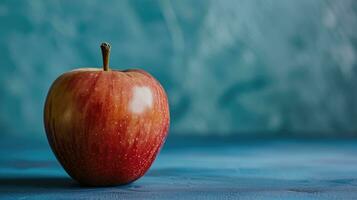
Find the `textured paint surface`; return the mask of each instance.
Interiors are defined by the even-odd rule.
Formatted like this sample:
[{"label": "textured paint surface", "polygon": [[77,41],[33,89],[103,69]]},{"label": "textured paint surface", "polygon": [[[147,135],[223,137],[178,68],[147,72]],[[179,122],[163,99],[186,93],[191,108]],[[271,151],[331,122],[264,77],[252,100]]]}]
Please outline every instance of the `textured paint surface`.
[{"label": "textured paint surface", "polygon": [[[300,140],[268,140],[246,141],[231,139],[219,140],[215,138],[188,138],[169,138],[167,144],[152,167],[146,175],[132,184],[118,187],[100,188],[81,187],[72,180],[68,176],[58,164],[46,143],[34,144],[19,140],[0,140],[0,200],[25,199],[47,200],[58,199],[153,199],[228,199],[257,200],[261,199],[288,200],[322,199],[327,200],[348,200],[357,199],[357,140],[316,140],[312,141]],[[181,144],[186,144],[185,148]]]},{"label": "textured paint surface", "polygon": [[[155,76],[168,92],[172,114],[172,134],[259,134],[270,135],[277,133],[287,135],[293,133],[298,134],[343,135],[357,133],[357,35],[357,0],[194,0],[165,0],[159,1],[137,0],[109,0],[104,2],[99,0],[53,1],[42,0],[28,1],[1,0],[0,5],[0,124],[1,134],[12,134],[31,138],[42,137],[43,133],[41,112],[46,94],[52,81],[65,71],[84,66],[101,66],[102,62],[98,46],[103,40],[112,43],[111,66],[117,69],[142,68]],[[22,122],[20,127],[18,121]]]},{"label": "textured paint surface", "polygon": [[170,116],[166,94],[162,87],[152,76],[140,70],[120,71],[104,71],[93,69],[88,70],[80,69],[63,74],[52,85],[46,100],[44,115],[44,122],[48,140],[56,156],[68,173],[74,178],[83,184],[90,185],[108,185],[128,183],[135,180],[143,175],[151,165],[163,143],[168,132]]}]

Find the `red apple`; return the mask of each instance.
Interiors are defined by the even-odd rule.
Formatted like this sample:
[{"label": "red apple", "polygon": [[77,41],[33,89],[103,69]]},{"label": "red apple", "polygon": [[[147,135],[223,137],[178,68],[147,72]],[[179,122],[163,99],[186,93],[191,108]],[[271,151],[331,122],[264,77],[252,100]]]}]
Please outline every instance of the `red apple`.
[{"label": "red apple", "polygon": [[149,169],[165,140],[169,126],[169,109],[167,95],[158,81],[145,71],[136,69],[122,71],[109,69],[109,61],[110,45],[105,42],[101,45],[103,57],[103,69],[97,68],[82,68],[64,73],[54,81],[48,93],[44,110],[44,125],[49,143],[58,160],[69,175],[83,185],[100,186],[127,184],[141,177]]}]

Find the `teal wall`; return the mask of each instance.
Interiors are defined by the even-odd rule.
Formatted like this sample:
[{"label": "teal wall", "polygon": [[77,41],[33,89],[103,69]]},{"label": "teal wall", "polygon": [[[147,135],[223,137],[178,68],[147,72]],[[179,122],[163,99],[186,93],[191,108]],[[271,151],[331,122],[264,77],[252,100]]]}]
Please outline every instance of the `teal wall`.
[{"label": "teal wall", "polygon": [[24,137],[42,137],[44,133],[42,122],[43,103],[48,89],[52,81],[62,73],[80,66],[101,66],[101,57],[99,47],[100,42],[107,41],[112,44],[112,54],[111,65],[118,69],[133,67],[143,68],[158,78],[168,92],[172,116],[171,134],[261,134],[266,135],[283,134],[309,134],[342,136],[357,133],[357,1],[351,0],[210,0],[193,1],[189,0],[163,1],[87,1],[83,0],[61,1],[9,1],[0,0],[0,134]]}]

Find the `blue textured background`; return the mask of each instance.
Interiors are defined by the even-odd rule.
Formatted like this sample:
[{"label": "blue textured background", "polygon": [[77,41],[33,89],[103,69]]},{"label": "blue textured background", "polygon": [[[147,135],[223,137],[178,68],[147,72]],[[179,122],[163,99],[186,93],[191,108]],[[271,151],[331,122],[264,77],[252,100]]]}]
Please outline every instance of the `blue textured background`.
[{"label": "blue textured background", "polygon": [[52,81],[63,72],[82,66],[101,66],[101,58],[99,44],[103,41],[110,41],[113,47],[111,63],[114,68],[121,69],[133,67],[143,68],[158,78],[168,92],[172,117],[171,134],[263,134],[267,135],[284,134],[351,135],[357,132],[357,55],[357,2],[352,0],[234,0],[212,1],[208,0],[194,1],[83,1],[19,1],[1,0],[0,5],[0,134],[15,135],[21,137],[43,137],[42,113],[45,96]]}]

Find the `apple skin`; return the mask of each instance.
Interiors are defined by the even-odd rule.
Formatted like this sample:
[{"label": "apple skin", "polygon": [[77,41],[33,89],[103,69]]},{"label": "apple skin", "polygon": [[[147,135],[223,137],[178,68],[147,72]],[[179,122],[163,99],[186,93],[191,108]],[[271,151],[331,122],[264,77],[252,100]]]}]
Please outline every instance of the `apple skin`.
[{"label": "apple skin", "polygon": [[57,78],[50,88],[45,104],[44,113],[44,122],[46,134],[50,145],[56,157],[68,174],[82,185],[95,186],[106,186],[127,184],[134,181],[144,175],[154,161],[166,138],[170,121],[168,100],[165,92],[160,83],[144,70],[131,70],[121,71],[115,70],[105,71],[95,68],[81,68],[64,74]]}]

